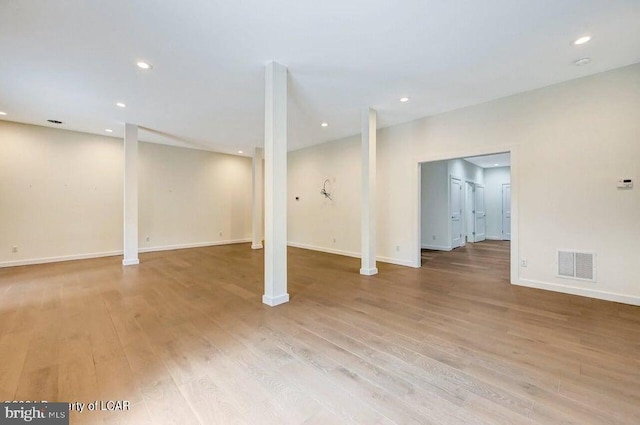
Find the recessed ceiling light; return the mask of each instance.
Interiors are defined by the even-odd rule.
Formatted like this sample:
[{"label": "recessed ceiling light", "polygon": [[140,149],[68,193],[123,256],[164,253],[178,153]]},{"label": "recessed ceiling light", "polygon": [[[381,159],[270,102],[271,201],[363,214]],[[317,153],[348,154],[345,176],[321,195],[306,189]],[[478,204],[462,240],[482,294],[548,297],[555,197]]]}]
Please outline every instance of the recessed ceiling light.
[{"label": "recessed ceiling light", "polygon": [[494,163],[494,166],[498,166],[500,165],[496,163],[495,165]]},{"label": "recessed ceiling light", "polygon": [[54,124],[62,124],[62,122],[58,120],[48,119],[47,121]]},{"label": "recessed ceiling light", "polygon": [[404,103],[409,101],[409,98],[407,97],[403,97],[399,99],[401,100],[400,101]]},{"label": "recessed ceiling light", "polygon": [[577,66],[581,66],[585,65],[589,63],[591,59],[588,57],[584,57],[574,61],[574,64]]},{"label": "recessed ceiling light", "polygon": [[581,45],[586,43],[590,41],[592,37],[588,36],[582,36],[574,41],[573,44],[576,45]]},{"label": "recessed ceiling light", "polygon": [[105,132],[110,133],[114,132],[113,131],[112,129],[107,129],[109,128],[105,129]]},{"label": "recessed ceiling light", "polygon": [[147,70],[153,68],[153,66],[152,65],[148,63],[143,61],[140,61],[136,63],[139,68]]},{"label": "recessed ceiling light", "polygon": [[0,115],[4,116],[8,114],[5,112],[0,111]]},{"label": "recessed ceiling light", "polygon": [[243,154],[244,152],[241,150],[238,151],[239,154]]},{"label": "recessed ceiling light", "polygon": [[126,106],[127,105],[121,102],[117,102],[116,105],[117,106],[121,108],[125,108]]},{"label": "recessed ceiling light", "polygon": [[328,123],[324,122],[320,124],[322,125],[320,126],[324,127],[328,127]]}]

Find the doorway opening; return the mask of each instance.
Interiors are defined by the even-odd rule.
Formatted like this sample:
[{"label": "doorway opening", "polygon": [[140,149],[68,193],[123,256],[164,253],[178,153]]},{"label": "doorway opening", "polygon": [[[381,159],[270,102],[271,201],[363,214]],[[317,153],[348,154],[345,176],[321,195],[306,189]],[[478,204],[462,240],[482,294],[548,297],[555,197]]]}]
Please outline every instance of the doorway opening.
[{"label": "doorway opening", "polygon": [[466,157],[421,163],[420,202],[420,219],[421,267],[441,268],[445,267],[478,272],[485,270],[500,271],[500,276],[509,280],[510,272],[511,207],[511,156],[508,152],[480,156]]}]

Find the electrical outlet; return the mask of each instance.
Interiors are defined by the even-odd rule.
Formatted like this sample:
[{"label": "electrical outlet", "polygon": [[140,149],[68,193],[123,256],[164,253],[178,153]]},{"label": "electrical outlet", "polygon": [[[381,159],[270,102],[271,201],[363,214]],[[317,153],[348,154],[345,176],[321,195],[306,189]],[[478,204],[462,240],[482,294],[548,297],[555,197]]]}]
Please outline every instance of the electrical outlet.
[{"label": "electrical outlet", "polygon": [[13,246],[12,249],[12,253],[16,253],[18,252],[18,248],[17,246]]},{"label": "electrical outlet", "polygon": [[396,247],[396,252],[399,252],[400,251],[400,247],[398,244]]},{"label": "electrical outlet", "polygon": [[434,235],[432,235],[432,240],[436,241],[434,240],[436,240],[436,236]]},{"label": "electrical outlet", "polygon": [[223,236],[223,232],[221,230],[219,233],[219,236]]},{"label": "electrical outlet", "polygon": [[148,235],[146,238],[146,242],[150,242],[150,238]]},{"label": "electrical outlet", "polygon": [[521,267],[527,267],[527,259],[523,259],[525,258],[521,259],[520,263]]},{"label": "electrical outlet", "polygon": [[336,238],[333,238],[333,243],[336,243]]}]

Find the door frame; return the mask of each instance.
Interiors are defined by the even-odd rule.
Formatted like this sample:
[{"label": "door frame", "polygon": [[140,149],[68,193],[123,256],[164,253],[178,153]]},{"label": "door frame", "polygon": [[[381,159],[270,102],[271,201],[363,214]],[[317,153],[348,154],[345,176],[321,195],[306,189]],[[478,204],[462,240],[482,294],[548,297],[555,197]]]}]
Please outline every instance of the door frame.
[{"label": "door frame", "polygon": [[[461,242],[458,246],[454,246],[453,241],[453,218],[452,216],[453,212],[451,206],[452,200],[451,185],[452,179],[459,180],[461,189],[460,192],[460,200],[461,210],[465,212],[464,205],[465,200],[462,194],[462,187],[465,182],[461,177],[451,174],[449,174],[448,179],[448,215],[449,227],[448,231],[449,239],[449,246],[453,249],[464,246],[466,242],[466,238],[461,237]],[[462,212],[460,215],[460,223],[461,231],[464,227],[464,216]]]},{"label": "door frame", "polygon": [[[486,228],[487,224],[486,215],[486,187],[484,183],[478,183],[474,185],[474,193],[473,197],[474,201],[474,242],[478,242],[486,240]],[[483,235],[481,240],[478,240],[478,230],[476,225],[478,221],[478,207],[477,203],[478,195],[478,187],[482,188],[482,204],[483,202],[482,218],[484,221],[484,232],[481,234]]]},{"label": "door frame", "polygon": [[[471,180],[465,180],[465,194],[464,201],[465,203],[464,207],[465,211],[465,235],[469,236],[468,235],[468,230],[466,226],[468,225],[467,219],[467,215],[468,211],[467,206],[468,195],[467,191],[469,188],[469,184],[473,188],[471,200],[472,206],[472,217],[472,224],[473,240],[470,240],[470,242],[475,243],[476,241],[475,234],[475,224],[476,220],[475,211],[476,210],[475,205],[476,199],[475,190],[478,185],[485,187],[485,183],[479,183],[475,181]],[[486,231],[486,216],[485,218],[485,233]]]},{"label": "door frame", "polygon": [[[505,239],[504,225],[505,219],[504,202],[504,198],[505,186],[509,186],[510,190],[510,192],[512,191],[511,187],[511,183],[507,183],[502,183],[501,186],[501,208],[502,212],[501,217],[501,230],[502,240],[511,240],[511,231],[512,213],[510,209],[510,218],[509,216],[510,226],[509,239]],[[511,207],[511,203],[510,201],[510,205]],[[512,194],[509,195],[512,196]]]},{"label": "door frame", "polygon": [[[465,234],[467,241],[472,243],[476,242],[474,237],[473,240],[468,239],[470,231],[475,232],[475,220],[476,219],[472,218],[473,223],[471,223],[471,229],[468,228],[470,224],[468,215],[470,214],[470,209],[468,204],[469,198],[469,187],[475,188],[476,182],[469,180],[465,180],[465,197],[464,201],[465,219]],[[475,201],[474,195],[472,195],[471,201],[471,208],[473,208]],[[475,192],[471,191],[472,194]]]},{"label": "door frame", "polygon": [[510,153],[511,216],[510,270],[510,281],[513,285],[519,282],[519,215],[518,211],[519,191],[519,147],[515,144],[506,146],[482,147],[471,147],[457,151],[428,153],[418,157],[414,170],[414,201],[413,222],[411,236],[413,240],[413,257],[410,262],[411,266],[417,268],[421,267],[421,167],[423,163],[502,153]]}]

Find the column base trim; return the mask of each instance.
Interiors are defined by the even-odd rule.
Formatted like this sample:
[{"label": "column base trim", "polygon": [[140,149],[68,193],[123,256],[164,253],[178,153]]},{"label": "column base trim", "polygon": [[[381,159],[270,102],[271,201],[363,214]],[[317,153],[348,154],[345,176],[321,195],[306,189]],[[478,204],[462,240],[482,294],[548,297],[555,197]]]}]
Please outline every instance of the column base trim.
[{"label": "column base trim", "polygon": [[361,268],[360,270],[360,274],[363,275],[369,276],[378,274],[378,268],[373,268],[367,269]]},{"label": "column base trim", "polygon": [[289,302],[289,294],[288,293],[274,297],[271,297],[265,294],[262,299],[263,303],[272,307],[285,303]]},{"label": "column base trim", "polygon": [[259,244],[253,244],[251,245],[251,249],[263,249],[263,244],[261,243]]},{"label": "column base trim", "polygon": [[122,262],[123,266],[137,265],[141,263],[140,262],[139,259],[124,259]]}]

